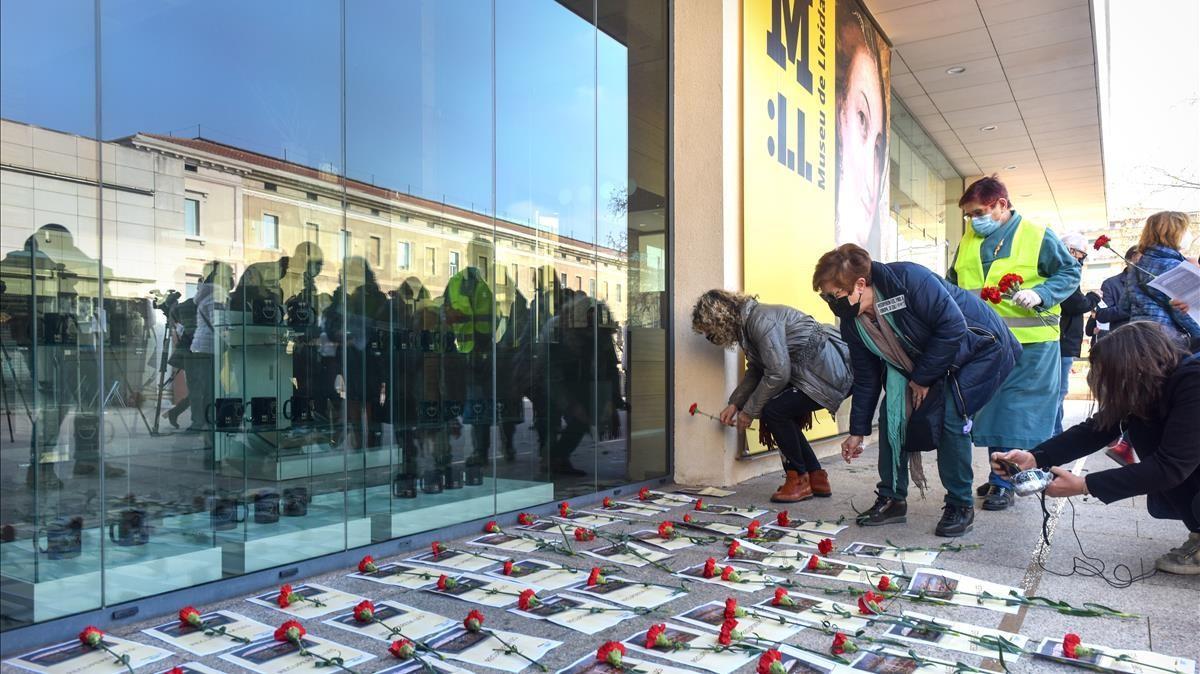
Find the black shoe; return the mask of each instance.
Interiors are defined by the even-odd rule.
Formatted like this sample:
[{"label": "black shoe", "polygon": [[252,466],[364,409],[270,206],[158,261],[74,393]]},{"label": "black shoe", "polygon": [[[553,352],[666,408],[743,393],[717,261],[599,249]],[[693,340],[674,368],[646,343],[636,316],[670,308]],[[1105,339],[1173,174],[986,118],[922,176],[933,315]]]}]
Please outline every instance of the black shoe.
[{"label": "black shoe", "polygon": [[899,500],[879,495],[874,505],[869,509],[859,514],[856,518],[856,523],[860,526],[880,526],[907,522],[907,503],[903,500]]},{"label": "black shoe", "polygon": [[982,509],[990,511],[1002,511],[1013,505],[1015,501],[1014,493],[1011,489],[992,484],[989,491],[985,496],[982,506]]},{"label": "black shoe", "polygon": [[974,511],[973,507],[947,503],[944,507],[942,516],[935,529],[935,535],[942,537],[959,537],[969,532],[973,528]]},{"label": "black shoe", "polygon": [[976,488],[976,496],[981,497],[987,496],[991,489],[992,485],[990,482],[986,482]]}]

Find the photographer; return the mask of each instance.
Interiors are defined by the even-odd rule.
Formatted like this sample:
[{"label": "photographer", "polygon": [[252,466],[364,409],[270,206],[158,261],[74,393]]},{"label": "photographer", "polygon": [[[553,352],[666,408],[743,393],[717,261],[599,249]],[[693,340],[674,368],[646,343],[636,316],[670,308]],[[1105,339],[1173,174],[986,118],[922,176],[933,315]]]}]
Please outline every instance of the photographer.
[{"label": "photographer", "polygon": [[[1087,381],[1099,405],[1096,415],[1028,451],[1017,450],[992,454],[993,469],[1006,472],[1005,461],[1022,470],[1047,467],[1056,477],[1045,490],[1046,496],[1065,497],[1090,494],[1106,504],[1146,493],[1149,513],[1158,519],[1182,519],[1190,534],[1186,542],[1156,560],[1157,569],[1174,574],[1200,575],[1200,358],[1188,355],[1157,323],[1136,320],[1116,330],[1097,342],[1089,357],[1091,368]],[[1114,469],[1090,473],[1085,479],[1060,466],[1102,448],[1120,436],[1124,429],[1141,462]]]}]

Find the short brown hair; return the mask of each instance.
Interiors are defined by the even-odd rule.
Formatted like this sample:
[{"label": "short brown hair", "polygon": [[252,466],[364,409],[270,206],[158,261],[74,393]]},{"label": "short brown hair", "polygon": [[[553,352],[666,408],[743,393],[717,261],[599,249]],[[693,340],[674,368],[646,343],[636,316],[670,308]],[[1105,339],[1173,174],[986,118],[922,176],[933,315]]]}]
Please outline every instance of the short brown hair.
[{"label": "short brown hair", "polygon": [[963,208],[966,204],[974,202],[984,206],[992,206],[1001,198],[1005,199],[1012,205],[1006,186],[999,179],[997,175],[994,174],[977,180],[968,186],[958,202],[959,208]]},{"label": "short brown hair", "polygon": [[1115,429],[1122,421],[1131,416],[1149,420],[1155,418],[1165,382],[1182,360],[1187,356],[1187,352],[1169,336],[1160,324],[1152,321],[1133,321],[1115,329],[1096,342],[1089,354],[1090,369],[1086,380],[1098,403],[1095,421],[1100,429]]},{"label": "short brown hair", "polygon": [[869,286],[871,282],[871,256],[864,248],[852,243],[847,243],[822,255],[816,264],[813,277],[813,290],[819,292],[824,283],[834,283],[837,287],[847,290],[853,287],[858,278],[863,278]]},{"label": "short brown hair", "polygon": [[1190,225],[1188,215],[1182,212],[1174,211],[1162,211],[1150,215],[1147,219],[1139,240],[1138,249],[1142,253],[1154,246],[1162,246],[1175,250],[1179,250],[1184,234]]}]

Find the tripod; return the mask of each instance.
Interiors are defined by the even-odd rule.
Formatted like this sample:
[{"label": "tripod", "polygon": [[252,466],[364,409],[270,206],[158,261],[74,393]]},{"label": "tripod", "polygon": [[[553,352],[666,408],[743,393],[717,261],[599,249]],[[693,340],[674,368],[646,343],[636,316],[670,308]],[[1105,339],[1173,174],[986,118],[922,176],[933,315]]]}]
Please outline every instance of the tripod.
[{"label": "tripod", "polygon": [[154,410],[154,421],[151,435],[158,436],[161,416],[161,410],[164,394],[165,386],[176,378],[173,373],[169,379],[165,378],[168,366],[168,351],[170,347],[170,341],[171,319],[167,317],[164,328],[159,367],[159,377],[156,406]]},{"label": "tripod", "polygon": [[[31,424],[35,422],[28,403],[18,384],[18,379],[13,362],[4,339],[0,339],[0,354],[8,366],[14,389]],[[10,403],[8,397],[8,387],[4,380],[4,372],[0,368],[0,393],[2,393],[2,402],[4,406],[8,429],[11,443],[15,441]]]}]

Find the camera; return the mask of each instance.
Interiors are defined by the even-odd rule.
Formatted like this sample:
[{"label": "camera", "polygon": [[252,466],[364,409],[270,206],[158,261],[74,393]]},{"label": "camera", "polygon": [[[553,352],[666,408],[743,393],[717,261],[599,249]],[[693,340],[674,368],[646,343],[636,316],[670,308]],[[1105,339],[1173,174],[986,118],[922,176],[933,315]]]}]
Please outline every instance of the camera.
[{"label": "camera", "polygon": [[167,291],[165,295],[160,291],[156,290],[149,292],[153,299],[153,308],[163,312],[164,316],[170,319],[171,313],[178,303],[181,297],[181,293],[176,290],[172,289]]},{"label": "camera", "polygon": [[1048,471],[1036,468],[1022,471],[1016,464],[1006,463],[1005,467],[1009,475],[1008,480],[1012,483],[1014,490],[1018,496],[1028,496],[1040,493],[1046,489],[1054,478],[1053,474]]}]

